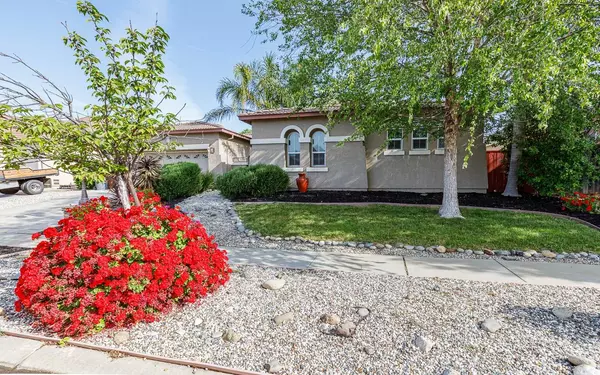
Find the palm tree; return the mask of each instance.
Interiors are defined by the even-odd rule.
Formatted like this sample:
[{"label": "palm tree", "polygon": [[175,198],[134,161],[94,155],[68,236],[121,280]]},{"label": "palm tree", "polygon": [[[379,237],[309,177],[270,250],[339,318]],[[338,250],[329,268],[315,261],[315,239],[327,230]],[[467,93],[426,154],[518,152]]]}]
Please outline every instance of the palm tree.
[{"label": "palm tree", "polygon": [[214,121],[218,122],[249,111],[278,108],[293,105],[293,97],[286,88],[283,77],[283,72],[276,60],[275,54],[269,53],[260,60],[249,63],[239,63],[234,66],[233,73],[233,78],[222,78],[216,91],[216,98],[220,106],[211,110],[204,117],[204,121]]}]

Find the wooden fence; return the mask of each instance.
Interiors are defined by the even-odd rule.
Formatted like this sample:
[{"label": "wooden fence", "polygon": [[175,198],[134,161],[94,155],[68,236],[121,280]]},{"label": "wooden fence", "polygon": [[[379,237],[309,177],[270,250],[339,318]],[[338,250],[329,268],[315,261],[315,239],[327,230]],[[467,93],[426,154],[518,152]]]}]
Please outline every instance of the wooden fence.
[{"label": "wooden fence", "polygon": [[487,154],[487,162],[488,184],[488,192],[503,192],[507,182],[507,177],[505,165],[504,160],[504,153],[499,150],[488,150],[486,154]]}]

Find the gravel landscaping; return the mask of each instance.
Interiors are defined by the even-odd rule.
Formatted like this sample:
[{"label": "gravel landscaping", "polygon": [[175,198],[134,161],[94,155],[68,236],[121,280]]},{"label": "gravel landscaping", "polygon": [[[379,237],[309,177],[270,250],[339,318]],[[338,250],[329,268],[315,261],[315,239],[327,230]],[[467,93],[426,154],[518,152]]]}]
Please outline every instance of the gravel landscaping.
[{"label": "gravel landscaping", "polygon": [[[127,331],[107,330],[82,341],[157,355],[215,363],[221,365],[257,371],[268,369],[286,374],[441,374],[447,369],[463,374],[573,374],[573,368],[566,358],[574,354],[590,362],[600,363],[600,314],[600,294],[596,289],[502,284],[378,275],[340,273],[323,271],[293,271],[245,266],[237,268],[226,286],[200,303],[186,306],[151,324],[139,324]],[[0,318],[0,328],[32,332],[27,314],[14,314],[12,289],[15,281],[0,281],[0,304],[6,311],[6,318]]]},{"label": "gravel landscaping", "polygon": [[215,191],[211,191],[185,200],[179,203],[183,210],[194,215],[216,239],[221,246],[258,248],[301,251],[320,251],[354,253],[372,253],[388,255],[431,257],[477,258],[484,259],[493,256],[498,256],[506,259],[524,261],[540,261],[596,264],[600,265],[600,256],[584,252],[576,253],[559,253],[536,251],[521,251],[497,249],[493,251],[488,250],[454,249],[447,249],[443,247],[425,247],[418,244],[385,244],[329,241],[315,241],[298,237],[282,238],[263,236],[245,228],[235,211],[234,204]]}]

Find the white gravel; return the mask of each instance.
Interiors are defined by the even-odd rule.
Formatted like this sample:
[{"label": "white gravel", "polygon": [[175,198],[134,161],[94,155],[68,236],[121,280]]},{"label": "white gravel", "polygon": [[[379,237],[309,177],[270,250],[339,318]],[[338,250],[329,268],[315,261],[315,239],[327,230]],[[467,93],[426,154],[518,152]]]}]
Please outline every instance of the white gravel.
[{"label": "white gravel", "polygon": [[[129,331],[130,337],[126,343],[117,346],[112,338],[116,332],[108,330],[82,341],[157,355],[208,362],[231,367],[261,371],[266,364],[277,360],[285,369],[284,374],[312,375],[317,374],[440,374],[447,369],[453,369],[463,374],[572,374],[572,368],[566,359],[571,352],[600,363],[600,294],[596,289],[502,284],[380,275],[340,273],[324,271],[293,271],[245,266],[237,268],[228,284],[199,304],[188,305],[151,324],[138,324]],[[0,328],[32,332],[27,315],[13,313],[11,282],[4,281],[0,286],[0,304],[8,312],[7,319],[0,318]],[[321,322],[320,317],[328,312],[338,314],[343,322],[356,323],[355,335],[347,338],[331,334],[335,328]],[[480,323],[489,317],[502,321],[502,329],[493,334],[480,329]],[[419,334],[435,342],[429,353],[423,353],[413,345]],[[285,286],[278,290],[268,290],[261,287],[262,282],[277,277],[286,280]],[[554,307],[568,307],[574,311],[573,317],[561,321],[551,313]],[[242,337],[237,343],[226,342],[220,337],[228,328]],[[273,317],[293,312],[293,319],[282,324],[275,324]],[[362,318],[357,312],[362,306],[370,313]]]},{"label": "white gravel", "polygon": [[[184,200],[179,205],[183,210],[194,215],[206,228],[209,233],[215,236],[216,241],[222,246],[227,247],[256,248],[298,251],[313,251],[351,253],[372,253],[376,254],[421,257],[488,259],[488,255],[478,255],[468,248],[465,252],[440,253],[431,248],[427,248],[418,244],[390,244],[386,247],[382,244],[365,243],[358,245],[363,247],[351,247],[344,245],[330,245],[331,241],[314,241],[310,242],[306,239],[287,240],[283,239],[276,240],[258,233],[246,233],[238,231],[238,225],[243,224],[235,211],[235,205],[216,191],[211,191]],[[499,256],[508,260],[543,262],[560,262],[593,264],[600,265],[600,258],[595,254],[581,253],[585,255],[560,253],[560,259],[552,259],[544,257],[539,252],[532,257],[514,256],[507,250],[494,249],[508,253]]]},{"label": "white gravel", "polygon": [[16,207],[24,205],[29,205],[52,200],[59,198],[68,198],[73,197],[74,201],[81,195],[80,191],[52,189],[45,189],[42,194],[36,195],[27,195],[22,192],[12,195],[8,195],[0,193],[0,210]]}]

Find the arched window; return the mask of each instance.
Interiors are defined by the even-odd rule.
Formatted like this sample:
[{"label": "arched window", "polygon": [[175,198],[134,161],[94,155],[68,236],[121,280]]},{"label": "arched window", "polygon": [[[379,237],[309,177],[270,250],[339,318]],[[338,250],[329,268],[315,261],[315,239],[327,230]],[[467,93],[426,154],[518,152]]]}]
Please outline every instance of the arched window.
[{"label": "arched window", "polygon": [[322,130],[317,130],[312,133],[311,138],[311,166],[315,167],[320,166],[326,166],[326,151],[325,134]]},{"label": "arched window", "polygon": [[292,131],[287,134],[286,140],[286,161],[287,167],[300,166],[300,134],[296,131]]}]

